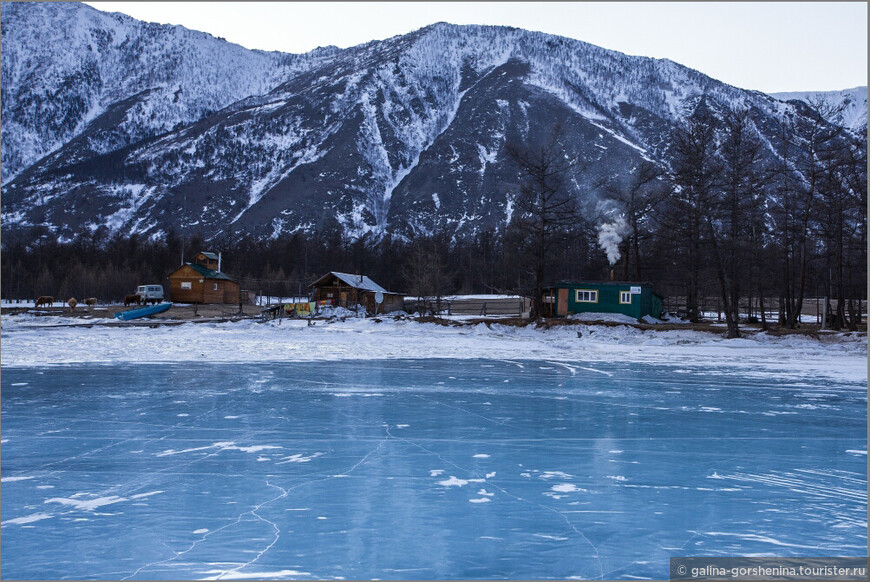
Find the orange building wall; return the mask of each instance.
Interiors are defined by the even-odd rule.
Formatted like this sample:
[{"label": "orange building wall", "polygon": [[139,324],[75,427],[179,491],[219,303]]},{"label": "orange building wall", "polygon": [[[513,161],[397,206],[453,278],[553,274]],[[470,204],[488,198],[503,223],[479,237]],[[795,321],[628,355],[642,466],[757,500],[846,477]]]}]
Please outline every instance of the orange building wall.
[{"label": "orange building wall", "polygon": [[[233,281],[218,279],[205,279],[200,284],[201,275],[189,266],[185,265],[177,270],[169,276],[170,282],[170,296],[172,301],[182,303],[208,303],[212,304],[231,303],[239,303],[239,284]],[[191,289],[181,289],[181,282],[191,282]]]}]

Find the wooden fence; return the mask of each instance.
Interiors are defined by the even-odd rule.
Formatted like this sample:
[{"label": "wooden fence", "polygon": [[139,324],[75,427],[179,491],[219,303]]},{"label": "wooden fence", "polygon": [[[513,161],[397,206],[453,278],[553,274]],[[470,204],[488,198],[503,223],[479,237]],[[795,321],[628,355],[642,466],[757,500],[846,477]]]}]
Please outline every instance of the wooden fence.
[{"label": "wooden fence", "polygon": [[[441,315],[508,316],[515,316],[519,317],[529,313],[530,306],[530,300],[526,298],[494,298],[490,299],[474,298],[465,299],[452,297],[441,299]],[[437,303],[434,299],[420,300],[411,300],[405,299],[405,311],[412,313],[416,312],[423,313],[434,313],[437,309]]]},{"label": "wooden fence", "polygon": [[[803,322],[822,324],[825,308],[825,297],[804,297],[801,313]],[[721,299],[717,297],[701,296],[699,300],[699,311],[708,317],[712,316],[724,320]],[[683,318],[686,314],[686,297],[678,295],[668,295],[663,302],[663,310]],[[759,302],[757,297],[751,298],[745,297],[740,300],[738,309],[741,319],[749,317],[755,318],[760,320],[761,316]],[[777,297],[765,297],[764,302],[765,316],[768,322],[776,322],[779,315],[779,303]],[[863,321],[867,320],[868,301],[863,300],[856,302]],[[831,309],[836,312],[838,300],[830,299]],[[846,309],[848,314],[848,303]]]}]

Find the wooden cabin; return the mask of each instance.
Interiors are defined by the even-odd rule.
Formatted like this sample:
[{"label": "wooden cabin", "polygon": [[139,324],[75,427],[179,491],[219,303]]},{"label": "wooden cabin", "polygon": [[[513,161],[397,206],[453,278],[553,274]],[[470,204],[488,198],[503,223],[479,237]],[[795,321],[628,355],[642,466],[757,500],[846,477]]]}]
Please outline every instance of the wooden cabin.
[{"label": "wooden cabin", "polygon": [[[313,300],[317,302],[331,302],[331,305],[347,308],[352,308],[356,305],[363,305],[369,313],[376,314],[404,310],[404,294],[397,293],[388,291],[364,275],[330,272],[311,284]],[[376,299],[382,299],[381,304],[377,303]]]},{"label": "wooden cabin", "polygon": [[193,262],[184,264],[169,275],[171,301],[181,303],[216,304],[226,303],[231,304],[238,304],[240,300],[240,287],[238,282],[219,270],[221,265],[221,254],[201,252],[193,257]]},{"label": "wooden cabin", "polygon": [[548,317],[563,316],[579,313],[612,313],[623,314],[638,319],[648,315],[658,319],[662,313],[663,298],[656,294],[651,283],[623,282],[560,282],[553,286],[544,289],[542,301],[543,315]]}]

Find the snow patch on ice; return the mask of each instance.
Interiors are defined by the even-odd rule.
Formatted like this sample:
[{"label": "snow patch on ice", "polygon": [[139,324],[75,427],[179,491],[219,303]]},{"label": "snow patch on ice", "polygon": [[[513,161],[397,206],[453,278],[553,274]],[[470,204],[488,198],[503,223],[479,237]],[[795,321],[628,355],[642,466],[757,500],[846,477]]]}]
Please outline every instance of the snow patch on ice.
[{"label": "snow patch on ice", "polygon": [[44,503],[57,503],[73,507],[78,510],[93,511],[97,508],[125,501],[127,501],[127,498],[111,495],[110,496],[100,497],[92,499],[82,500],[71,498],[53,498],[45,500]]},{"label": "snow patch on ice", "polygon": [[585,492],[589,491],[586,489],[580,488],[575,485],[571,483],[560,483],[562,484],[552,485],[551,490],[562,493]]},{"label": "snow patch on ice", "polygon": [[14,482],[28,480],[35,478],[32,476],[12,476],[10,477],[6,477],[0,478],[0,482],[6,483],[9,482]]},{"label": "snow patch on ice", "polygon": [[555,536],[546,534],[541,534],[535,533],[537,534],[532,534],[536,537],[539,537],[545,539],[557,541],[565,541],[569,538],[559,536]]},{"label": "snow patch on ice", "polygon": [[215,569],[202,572],[202,574],[216,574],[203,579],[208,580],[272,580],[291,577],[310,577],[311,573],[303,571],[294,570],[290,569],[266,571],[246,571],[242,572],[233,570],[219,570]]},{"label": "snow patch on ice", "polygon": [[204,446],[185,449],[180,450],[168,449],[159,453],[155,453],[155,456],[161,457],[188,453],[191,452],[205,451],[218,448],[218,452],[226,450],[236,450],[248,453],[256,453],[264,450],[284,448],[279,446],[265,445],[238,446],[233,442],[229,441],[227,442],[219,442]]},{"label": "snow patch on ice", "polygon": [[456,486],[461,487],[467,485],[469,482],[469,480],[460,479],[455,477],[451,475],[448,480],[439,481],[438,484],[447,487]]},{"label": "snow patch on ice", "polygon": [[53,515],[45,513],[35,513],[30,515],[12,519],[0,522],[0,524],[4,525],[11,524],[25,524],[47,519],[54,517]]},{"label": "snow patch on ice", "polygon": [[568,474],[561,471],[545,471],[538,477],[542,479],[561,478],[568,479],[573,477],[573,475]]},{"label": "snow patch on ice", "polygon": [[277,464],[294,463],[306,463],[322,455],[325,454],[321,452],[317,452],[309,455],[298,453],[282,458]]}]

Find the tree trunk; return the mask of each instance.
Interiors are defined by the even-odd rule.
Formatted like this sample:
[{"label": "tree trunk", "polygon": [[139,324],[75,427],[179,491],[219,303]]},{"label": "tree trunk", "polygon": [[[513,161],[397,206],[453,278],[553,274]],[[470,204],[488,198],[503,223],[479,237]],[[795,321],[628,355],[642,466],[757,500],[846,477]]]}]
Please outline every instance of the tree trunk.
[{"label": "tree trunk", "polygon": [[730,296],[729,287],[733,287],[726,274],[719,246],[711,219],[708,217],[706,224],[713,252],[714,260],[719,287],[720,298],[725,314],[727,329],[727,338],[732,339],[740,337],[738,326],[738,309],[736,304],[734,304],[734,298]]},{"label": "tree trunk", "polygon": [[[800,262],[798,284],[795,295],[792,299],[793,304],[792,311],[787,322],[787,326],[791,329],[796,328],[800,321],[803,303],[806,280],[807,268],[807,238],[805,235],[801,243],[800,256]],[[805,224],[805,233],[807,228]]]},{"label": "tree trunk", "polygon": [[777,322],[779,326],[783,326],[786,324],[785,309],[785,298],[781,294],[779,297],[779,318]]}]

